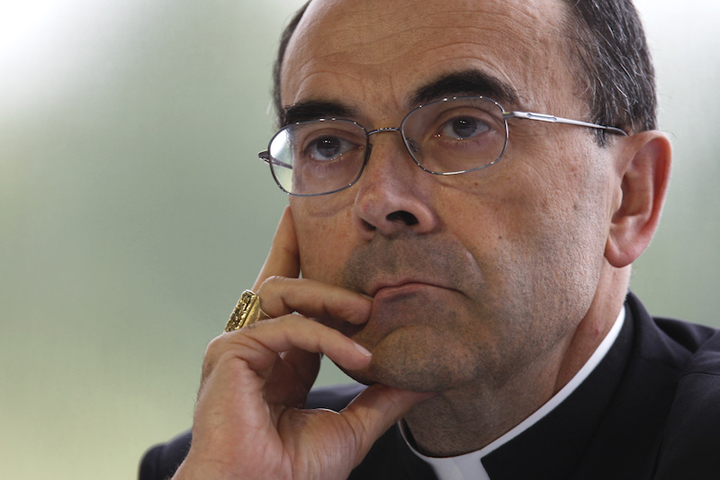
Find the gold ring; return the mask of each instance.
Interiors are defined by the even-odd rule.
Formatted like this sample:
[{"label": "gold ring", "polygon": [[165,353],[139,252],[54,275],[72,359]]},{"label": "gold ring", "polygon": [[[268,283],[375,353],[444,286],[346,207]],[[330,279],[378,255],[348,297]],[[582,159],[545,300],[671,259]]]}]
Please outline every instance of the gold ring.
[{"label": "gold ring", "polygon": [[244,290],[225,327],[224,331],[229,332],[240,329],[256,322],[271,318],[260,307],[260,296],[249,290]]}]

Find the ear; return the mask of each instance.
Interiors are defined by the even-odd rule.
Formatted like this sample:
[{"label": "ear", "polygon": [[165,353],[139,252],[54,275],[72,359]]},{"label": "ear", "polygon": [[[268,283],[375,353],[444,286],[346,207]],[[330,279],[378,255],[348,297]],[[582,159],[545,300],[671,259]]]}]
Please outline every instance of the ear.
[{"label": "ear", "polygon": [[617,144],[618,154],[616,161],[616,179],[619,183],[616,188],[616,197],[613,201],[610,228],[605,250],[605,256],[609,263],[617,268],[623,268],[637,259],[649,244],[657,228],[665,198],[670,175],[672,154],[670,142],[664,134],[658,131],[645,131],[623,139]]}]

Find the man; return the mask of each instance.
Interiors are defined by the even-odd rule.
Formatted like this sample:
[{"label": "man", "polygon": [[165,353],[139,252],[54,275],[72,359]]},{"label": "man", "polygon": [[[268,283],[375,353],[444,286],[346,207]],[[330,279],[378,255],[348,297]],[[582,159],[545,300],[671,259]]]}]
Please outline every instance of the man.
[{"label": "man", "polygon": [[[234,316],[264,320],[236,330],[235,322],[208,346],[189,450],[189,434],[151,451],[142,462],[141,478],[166,478],[181,463],[176,479],[276,478],[555,478],[716,478],[720,463],[716,458],[719,337],[709,328],[650,318],[636,298],[627,293],[631,264],[647,246],[658,224],[670,170],[670,147],[667,138],[656,130],[653,73],[639,21],[630,1],[510,0],[314,0],[291,23],[282,44],[276,74],[276,95],[283,128],[263,154],[281,188],[291,194],[263,271]],[[358,381],[371,387],[323,390],[307,395],[319,367],[319,353],[325,354]]]}]

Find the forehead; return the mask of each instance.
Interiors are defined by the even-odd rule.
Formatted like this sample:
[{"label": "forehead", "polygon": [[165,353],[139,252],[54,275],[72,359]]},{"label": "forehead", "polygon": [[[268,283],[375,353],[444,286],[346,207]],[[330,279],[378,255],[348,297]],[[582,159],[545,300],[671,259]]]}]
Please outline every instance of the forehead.
[{"label": "forehead", "polygon": [[313,0],[288,45],[281,76],[281,96],[284,105],[310,100],[355,98],[358,103],[379,105],[389,110],[410,106],[414,92],[440,77],[458,71],[477,70],[515,89],[523,102],[538,106],[557,101],[552,95],[560,87],[571,87],[565,29],[566,13],[560,0]]}]

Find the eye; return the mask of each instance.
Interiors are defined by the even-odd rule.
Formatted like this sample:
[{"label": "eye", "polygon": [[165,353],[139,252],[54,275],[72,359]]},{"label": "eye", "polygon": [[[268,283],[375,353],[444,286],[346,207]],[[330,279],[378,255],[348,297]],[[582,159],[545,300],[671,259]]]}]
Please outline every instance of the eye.
[{"label": "eye", "polygon": [[311,141],[304,151],[304,156],[308,156],[314,160],[319,161],[331,161],[336,159],[354,148],[354,144],[338,136],[327,135],[323,135]]},{"label": "eye", "polygon": [[491,129],[488,124],[472,116],[458,116],[444,123],[441,127],[439,135],[458,140],[463,140],[471,138],[486,132]]}]

